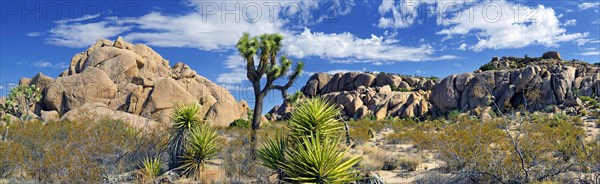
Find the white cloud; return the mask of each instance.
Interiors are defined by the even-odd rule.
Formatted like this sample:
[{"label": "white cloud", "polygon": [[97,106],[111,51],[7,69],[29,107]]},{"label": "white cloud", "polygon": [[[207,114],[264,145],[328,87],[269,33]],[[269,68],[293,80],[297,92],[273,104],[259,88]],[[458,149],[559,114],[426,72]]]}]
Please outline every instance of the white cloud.
[{"label": "white cloud", "polygon": [[76,48],[83,48],[88,47],[96,42],[100,38],[107,38],[114,37],[123,33],[131,29],[131,26],[115,24],[114,22],[110,21],[100,21],[102,22],[88,23],[77,23],[59,24],[53,28],[49,31],[51,36],[45,40],[50,44],[69,47]]},{"label": "white cloud", "polygon": [[[446,21],[443,21],[443,25],[449,26],[435,34],[446,35],[447,38],[451,38],[455,35],[475,35],[478,39],[477,43],[468,44],[466,48],[471,50],[480,51],[484,49],[520,48],[531,45],[541,45],[549,47],[555,47],[561,42],[572,41],[587,37],[590,33],[567,33],[566,29],[560,27],[560,23],[553,9],[547,8],[542,5],[535,7],[528,7],[524,5],[509,3],[505,1],[493,1],[493,2],[481,4],[475,6],[458,14]],[[461,15],[468,15],[469,11],[480,12],[485,12],[482,14],[474,14],[479,16],[470,17]],[[510,7],[520,7],[517,15]],[[515,20],[515,17],[523,17],[519,20]]]},{"label": "white cloud", "polygon": [[99,17],[102,15],[99,13],[92,15],[85,15],[82,17],[66,19],[59,20],[55,21],[55,23],[60,24],[62,24],[74,22],[79,22],[94,19]]},{"label": "white cloud", "polygon": [[410,47],[398,45],[397,40],[384,39],[381,35],[380,37],[373,35],[368,39],[359,38],[348,32],[337,34],[328,34],[320,32],[311,32],[307,27],[303,32],[297,35],[284,39],[284,50],[288,55],[299,58],[314,56],[326,59],[352,59],[347,61],[361,60],[365,62],[388,61],[425,61],[432,60],[453,59],[457,57],[447,55],[438,57],[432,56],[436,51],[429,45],[424,44],[417,47]]},{"label": "white cloud", "polygon": [[592,24],[600,24],[600,19],[597,20],[592,22]]},{"label": "white cloud", "polygon": [[460,67],[462,67],[462,65],[457,63],[454,63],[453,66]]},{"label": "white cloud", "polygon": [[47,61],[41,60],[40,60],[33,62],[25,61],[17,62],[18,65],[30,65],[39,68],[50,68],[61,69],[65,69],[69,67],[67,63],[63,62],[57,63],[52,63]]},{"label": "white cloud", "polygon": [[248,81],[246,73],[246,64],[242,57],[238,55],[232,55],[228,57],[224,63],[226,68],[230,70],[230,72],[223,73],[219,74],[216,81],[221,84],[237,84],[241,83],[245,81]]},{"label": "white cloud", "polygon": [[586,56],[596,56],[600,55],[600,51],[587,51],[589,52],[577,53],[577,55]]},{"label": "white cloud", "polygon": [[464,51],[467,49],[467,44],[466,43],[462,43],[459,47],[458,49]]},{"label": "white cloud", "polygon": [[476,2],[476,0],[383,0],[378,9],[378,11],[381,16],[377,23],[377,27],[384,28],[406,28],[416,23],[420,23],[429,16],[437,16],[436,22],[443,20],[442,18],[447,16],[447,14],[460,10],[464,5]]},{"label": "white cloud", "polygon": [[573,19],[569,19],[571,20],[567,20],[564,24],[563,22],[563,26],[575,26],[577,21],[578,20]]},{"label": "white cloud", "polygon": [[26,34],[26,36],[31,37],[37,37],[41,36],[41,33],[39,32],[30,32]]},{"label": "white cloud", "polygon": [[578,6],[578,7],[580,11],[593,8],[596,8],[600,6],[600,2],[583,2],[585,3],[580,3]]}]

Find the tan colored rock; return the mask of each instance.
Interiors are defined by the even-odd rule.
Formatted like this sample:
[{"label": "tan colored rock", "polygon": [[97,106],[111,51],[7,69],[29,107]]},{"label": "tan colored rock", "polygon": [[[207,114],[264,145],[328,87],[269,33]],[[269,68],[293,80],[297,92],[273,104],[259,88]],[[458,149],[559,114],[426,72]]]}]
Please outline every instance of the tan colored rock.
[{"label": "tan colored rock", "polygon": [[391,87],[388,85],[386,85],[384,86],[379,89],[379,93],[391,93],[392,91]]},{"label": "tan colored rock", "polygon": [[121,120],[134,128],[141,130],[150,129],[157,127],[158,123],[155,121],[139,116],[120,111],[114,111],[110,109],[104,104],[95,102],[97,103],[87,103],[64,114],[61,120],[67,120],[73,122],[86,122],[91,120],[94,121],[100,120],[104,118],[119,120]]},{"label": "tan colored rock", "polygon": [[114,43],[113,47],[119,48],[121,49],[125,49],[126,47],[125,43],[122,37],[120,36],[119,36]]},{"label": "tan colored rock", "polygon": [[46,123],[59,120],[60,118],[60,116],[58,112],[56,111],[41,111],[41,115],[40,116],[43,122]]},{"label": "tan colored rock", "polygon": [[157,82],[151,95],[150,96],[149,106],[147,106],[145,111],[152,113],[162,110],[175,108],[179,105],[189,105],[197,102],[196,101],[195,98],[184,89],[178,82],[171,78],[166,78]]},{"label": "tan colored rock", "polygon": [[115,96],[117,90],[116,87],[106,73],[101,70],[94,68],[90,68],[79,74],[58,78],[55,82],[49,85],[44,101],[49,110],[56,110],[60,113],[64,113],[70,110],[89,102],[100,102],[106,104]]}]

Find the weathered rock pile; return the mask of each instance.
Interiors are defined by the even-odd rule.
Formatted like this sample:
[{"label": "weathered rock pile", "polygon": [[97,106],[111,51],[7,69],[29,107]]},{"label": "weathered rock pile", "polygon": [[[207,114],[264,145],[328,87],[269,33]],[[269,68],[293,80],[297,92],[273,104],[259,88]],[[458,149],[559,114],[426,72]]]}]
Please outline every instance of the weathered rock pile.
[{"label": "weathered rock pile", "polygon": [[39,115],[46,114],[53,111],[64,119],[71,119],[87,111],[94,111],[94,115],[109,116],[113,118],[123,119],[131,123],[142,122],[168,122],[171,113],[176,106],[197,103],[202,106],[201,114],[205,116],[208,123],[220,126],[227,126],[234,120],[240,118],[246,118],[248,108],[245,101],[237,102],[228,90],[199,75],[186,64],[178,63],[171,67],[168,61],[146,45],[126,43],[120,36],[115,42],[101,39],[84,52],[78,53],[72,58],[69,69],[63,72],[57,79],[53,79],[40,73],[30,79],[25,78],[20,80],[20,85],[30,85],[34,84],[42,89],[43,100],[37,104],[34,112]]},{"label": "weathered rock pile", "polygon": [[[382,119],[390,116],[397,117],[419,117],[425,115],[429,110],[432,105],[428,102],[430,91],[438,80],[419,77],[412,77],[381,73],[377,74],[367,73],[350,72],[333,74],[319,73],[313,75],[302,89],[303,94],[308,97],[321,96],[326,99],[341,106],[343,115],[354,118],[361,118],[371,115],[378,119]],[[270,111],[271,119],[280,119],[290,112],[292,107],[289,103],[285,103],[280,107],[278,106]]]},{"label": "weathered rock pile", "polygon": [[454,75],[447,77],[434,87],[431,97],[431,101],[434,107],[434,112],[442,114],[455,109],[465,112],[478,107],[490,106],[492,101],[496,103],[501,111],[521,108],[529,110],[540,110],[550,105],[565,106],[577,106],[581,103],[576,97],[581,96],[600,96],[600,77],[598,66],[576,61],[560,61],[560,54],[556,52],[548,52],[541,58],[504,58],[497,61],[493,61],[489,64],[508,63],[524,63],[521,67],[483,71]]},{"label": "weathered rock pile", "polygon": [[[440,81],[424,78],[401,76],[382,73],[378,74],[366,73],[340,73],[333,75],[322,73],[314,74],[302,89],[303,94],[309,97],[322,96],[341,106],[346,116],[354,118],[361,118],[372,114],[378,119],[389,117],[422,117],[429,114],[434,115],[443,115],[454,110],[466,112],[482,107],[486,108],[497,105],[499,110],[506,111],[519,109],[532,111],[545,109],[550,106],[563,107],[580,107],[581,102],[577,97],[584,96],[600,97],[600,76],[598,66],[578,61],[563,61],[557,51],[546,52],[542,57],[504,57],[500,58],[496,57],[473,73],[467,73],[449,76]],[[291,105],[285,103],[280,107],[276,107],[270,111],[272,119],[284,118],[286,113],[292,109]]]}]

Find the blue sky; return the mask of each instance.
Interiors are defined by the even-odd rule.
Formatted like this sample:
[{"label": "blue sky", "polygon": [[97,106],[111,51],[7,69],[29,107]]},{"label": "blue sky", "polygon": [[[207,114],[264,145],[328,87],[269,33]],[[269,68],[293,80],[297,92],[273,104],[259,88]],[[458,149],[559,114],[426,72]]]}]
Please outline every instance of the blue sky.
[{"label": "blue sky", "polygon": [[[147,44],[172,63],[185,62],[200,74],[230,89],[236,98],[252,102],[252,92],[246,89],[250,86],[245,78],[244,63],[235,51],[235,44],[243,32],[254,34],[278,32],[285,36],[282,52],[294,60],[306,62],[305,72],[290,92],[299,89],[313,72],[369,71],[390,72],[399,74],[443,77],[457,73],[471,72],[495,56],[540,56],[545,51],[557,49],[565,59],[576,59],[592,63],[600,62],[600,1],[527,1],[419,0],[350,1],[334,0],[321,1],[305,0],[275,1],[199,1],[185,0],[181,1],[106,1],[100,2],[80,1],[0,1],[0,78],[2,94],[21,77],[31,77],[38,72],[54,77],[67,68],[72,56],[85,50],[99,38],[115,39],[122,35],[127,42]],[[264,111],[281,102],[279,94],[275,92],[267,98]]]}]

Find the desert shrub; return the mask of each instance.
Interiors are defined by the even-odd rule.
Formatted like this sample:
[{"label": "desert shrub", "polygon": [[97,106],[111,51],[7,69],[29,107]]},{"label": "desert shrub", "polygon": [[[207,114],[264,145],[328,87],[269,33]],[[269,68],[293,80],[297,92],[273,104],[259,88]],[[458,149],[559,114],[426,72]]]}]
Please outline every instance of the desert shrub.
[{"label": "desert shrub", "polygon": [[247,128],[251,128],[251,124],[250,120],[244,119],[237,119],[235,120],[231,123],[230,123],[229,127],[236,127]]},{"label": "desert shrub", "polygon": [[150,155],[159,155],[159,151],[167,142],[165,131],[160,127],[152,130],[140,131],[121,121],[106,119],[89,120],[85,123],[62,121],[55,122],[44,125],[40,122],[31,122],[26,126],[16,126],[10,129],[14,132],[10,142],[0,142],[0,166],[5,177],[18,179],[17,183],[22,180],[33,180],[39,183],[101,183],[103,175],[118,174],[138,169],[144,158]]},{"label": "desert shrub", "polygon": [[447,114],[447,118],[451,120],[456,121],[458,118],[460,114],[460,111],[458,109],[454,109],[452,110]]},{"label": "desert shrub", "polygon": [[296,92],[289,96],[288,97],[286,100],[291,103],[293,104],[298,102],[301,99],[305,98],[304,94],[300,91],[296,91]]},{"label": "desert shrub", "polygon": [[404,159],[400,159],[397,161],[398,166],[403,169],[409,171],[416,171],[417,167],[421,164],[421,160],[416,158],[408,159],[410,158],[402,158]]},{"label": "desert shrub", "polygon": [[371,130],[375,133],[380,132],[387,124],[383,122],[379,121],[359,120],[357,121],[352,121],[348,123],[348,124],[350,128],[350,136],[354,139],[355,143],[359,145],[364,143],[368,141],[371,137],[369,134],[370,129]]},{"label": "desert shrub", "polygon": [[591,159],[590,151],[595,143],[585,142],[580,138],[585,136],[585,132],[573,123],[577,119],[566,116],[557,115],[552,117],[541,115],[526,118],[522,120],[508,119],[508,124],[499,119],[487,120],[478,120],[464,119],[455,124],[446,124],[441,127],[413,131],[412,136],[408,136],[417,146],[427,149],[438,150],[440,159],[446,162],[446,166],[450,171],[473,175],[481,182],[521,182],[544,181],[552,178],[561,173],[569,171],[584,171],[598,163]]},{"label": "desert shrub", "polygon": [[143,174],[145,176],[150,179],[152,179],[160,175],[161,170],[162,166],[162,162],[161,162],[160,158],[151,158],[147,157],[149,158],[144,159],[142,164]]},{"label": "desert shrub", "polygon": [[318,136],[324,139],[339,136],[339,134],[343,129],[342,125],[337,118],[339,115],[340,109],[321,98],[314,98],[307,101],[297,104],[291,114],[288,127],[292,137],[313,136]]},{"label": "desert shrub", "polygon": [[173,168],[179,167],[181,164],[181,157],[183,157],[184,150],[186,146],[186,141],[192,129],[202,124],[202,120],[198,114],[201,107],[195,104],[185,106],[183,105],[177,106],[171,117],[173,122],[171,130],[171,135],[169,139],[168,153],[170,154],[171,158],[170,163],[170,167]]},{"label": "desert shrub", "polygon": [[221,149],[221,145],[219,141],[219,136],[215,130],[207,126],[196,126],[191,130],[190,135],[186,138],[187,143],[185,145],[185,151],[181,158],[182,158],[182,164],[179,168],[183,169],[183,173],[187,175],[193,175],[197,179],[199,178],[200,174],[204,171],[207,160],[208,161],[215,158],[217,154]]},{"label": "desert shrub", "polygon": [[404,92],[410,92],[413,90],[406,88],[398,88],[397,91]]},{"label": "desert shrub", "polygon": [[354,181],[359,178],[355,178],[356,172],[351,171],[351,167],[358,163],[361,160],[357,157],[347,157],[345,156],[349,149],[350,148],[340,149],[338,143],[341,141],[337,139],[330,139],[320,140],[319,136],[313,137],[304,137],[295,141],[296,148],[286,150],[286,159],[288,160],[283,168],[284,173],[288,175],[288,179],[292,181],[304,183],[344,183]]},{"label": "desert shrub", "polygon": [[479,69],[479,70],[484,71],[493,70],[497,70],[498,68],[491,63],[489,63],[482,65]]},{"label": "desert shrub", "polygon": [[340,147],[340,134],[341,124],[336,118],[339,114],[339,109],[333,105],[319,98],[313,98],[298,104],[292,112],[287,129],[289,129],[289,133],[281,136],[277,136],[263,143],[258,150],[258,155],[264,166],[268,167],[274,170],[278,173],[279,179],[290,182],[311,183],[343,183],[356,180],[356,172],[351,168],[360,161],[359,157],[351,157],[347,156],[348,148],[344,149]]},{"label": "desert shrub", "polygon": [[25,85],[19,85],[11,88],[9,93],[6,98],[5,104],[0,104],[0,108],[4,113],[13,115],[21,119],[21,121],[25,122],[31,119],[31,115],[29,113],[32,106],[36,103],[42,98],[40,89],[34,85],[29,86]]},{"label": "desert shrub", "polygon": [[578,98],[583,102],[590,105],[591,107],[596,108],[600,107],[600,103],[594,98],[589,96],[579,96]]}]

